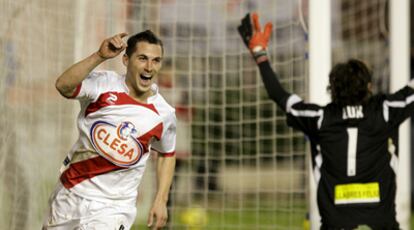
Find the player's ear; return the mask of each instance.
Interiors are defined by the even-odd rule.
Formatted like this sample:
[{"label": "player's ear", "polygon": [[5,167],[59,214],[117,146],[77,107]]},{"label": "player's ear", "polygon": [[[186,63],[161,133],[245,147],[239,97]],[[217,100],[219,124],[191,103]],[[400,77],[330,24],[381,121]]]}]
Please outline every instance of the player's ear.
[{"label": "player's ear", "polygon": [[127,54],[124,54],[122,58],[122,61],[125,67],[129,66],[128,65],[129,58]]}]

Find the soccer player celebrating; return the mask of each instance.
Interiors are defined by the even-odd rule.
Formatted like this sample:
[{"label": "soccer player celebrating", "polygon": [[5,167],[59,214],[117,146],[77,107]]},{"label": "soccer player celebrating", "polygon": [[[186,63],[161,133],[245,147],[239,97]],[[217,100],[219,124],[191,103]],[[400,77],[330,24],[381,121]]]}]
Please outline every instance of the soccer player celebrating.
[{"label": "soccer player celebrating", "polygon": [[[136,206],[137,190],[142,178],[146,163],[152,150],[159,152],[157,168],[158,188],[148,219],[148,226],[157,229],[165,225],[168,217],[166,205],[175,165],[176,122],[175,111],[158,92],[157,87],[154,83],[163,59],[163,43],[150,30],[130,36],[126,45],[122,39],[127,33],[118,34],[103,41],[98,51],[67,69],[56,81],[56,88],[65,97],[79,100],[81,107],[77,122],[79,137],[63,163],[59,182],[49,202],[49,212],[44,224],[44,229],[130,229],[136,216]],[[93,71],[93,69],[106,60],[116,57],[125,50],[122,61],[126,68],[126,75],[120,75],[112,71]]]},{"label": "soccer player celebrating", "polygon": [[317,202],[321,217],[321,229],[353,229],[361,225],[369,226],[373,229],[399,229],[399,225],[396,219],[395,198],[396,192],[396,163],[398,155],[398,126],[414,112],[414,82],[394,93],[389,95],[371,95],[371,72],[363,62],[352,59],[346,62],[335,65],[329,75],[329,86],[332,102],[325,106],[321,106],[304,102],[299,96],[288,92],[281,86],[277,75],[272,69],[266,51],[267,45],[272,29],[272,24],[268,22],[262,32],[257,14],[248,14],[242,21],[238,29],[241,36],[259,67],[261,76],[268,94],[286,114],[288,125],[305,133],[311,142],[312,164],[317,186]]}]

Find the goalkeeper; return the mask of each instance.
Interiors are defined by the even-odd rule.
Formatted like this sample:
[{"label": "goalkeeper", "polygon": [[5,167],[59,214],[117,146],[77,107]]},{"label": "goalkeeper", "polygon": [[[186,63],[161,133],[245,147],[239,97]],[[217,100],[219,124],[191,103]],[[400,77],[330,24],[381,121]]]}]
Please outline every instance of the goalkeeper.
[{"label": "goalkeeper", "polygon": [[392,94],[386,95],[371,95],[371,72],[363,62],[352,59],[334,66],[329,75],[329,88],[332,102],[325,106],[318,105],[304,102],[299,96],[287,92],[280,84],[278,75],[272,69],[266,50],[272,27],[272,23],[267,23],[262,32],[257,14],[248,14],[242,21],[238,29],[241,36],[251,53],[259,68],[263,82],[269,96],[286,113],[288,125],[303,132],[307,135],[311,143],[312,165],[317,185],[317,200],[319,211],[321,215],[321,229],[354,229],[361,225],[369,226],[373,229],[400,229],[396,217],[395,199],[396,193],[396,175],[398,155],[398,129],[400,124],[414,112],[414,81],[410,82],[407,86]]}]

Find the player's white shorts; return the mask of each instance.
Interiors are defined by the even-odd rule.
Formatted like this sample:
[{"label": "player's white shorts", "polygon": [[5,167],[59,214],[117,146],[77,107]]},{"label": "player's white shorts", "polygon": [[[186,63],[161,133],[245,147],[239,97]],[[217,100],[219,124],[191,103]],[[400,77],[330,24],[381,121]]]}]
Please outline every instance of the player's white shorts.
[{"label": "player's white shorts", "polygon": [[119,206],[112,204],[86,199],[77,195],[60,185],[51,196],[49,203],[49,209],[44,222],[43,230],[123,230],[130,229],[135,220],[136,212],[136,206]]}]

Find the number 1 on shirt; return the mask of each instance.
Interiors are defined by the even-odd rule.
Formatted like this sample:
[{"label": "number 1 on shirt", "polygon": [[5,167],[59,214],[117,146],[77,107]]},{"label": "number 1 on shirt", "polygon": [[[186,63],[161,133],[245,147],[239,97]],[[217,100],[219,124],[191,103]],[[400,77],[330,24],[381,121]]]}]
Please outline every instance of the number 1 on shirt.
[{"label": "number 1 on shirt", "polygon": [[350,176],[355,176],[356,174],[356,159],[357,145],[358,129],[356,128],[347,128],[348,137],[348,141],[347,160],[347,175]]}]

